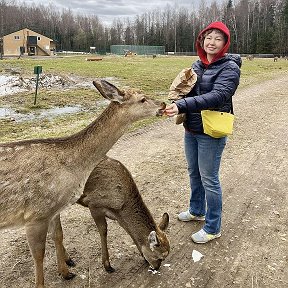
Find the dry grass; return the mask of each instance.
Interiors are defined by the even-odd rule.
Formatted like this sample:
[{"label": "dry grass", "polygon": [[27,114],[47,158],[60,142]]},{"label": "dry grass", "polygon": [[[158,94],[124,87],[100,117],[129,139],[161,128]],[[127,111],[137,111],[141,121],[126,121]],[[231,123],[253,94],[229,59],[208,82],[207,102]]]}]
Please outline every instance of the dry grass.
[{"label": "dry grass", "polygon": [[[43,73],[57,75],[71,75],[83,77],[92,83],[94,78],[107,78],[121,86],[129,86],[143,90],[150,97],[165,101],[170,84],[182,68],[190,66],[197,58],[193,57],[160,56],[155,58],[140,56],[135,57],[105,56],[102,61],[85,61],[85,56],[75,57],[47,58],[34,59],[30,58],[14,59],[6,59],[1,61],[0,72],[7,74],[11,69],[29,77],[34,77],[34,66],[39,65],[43,67]],[[49,109],[57,107],[80,105],[83,112],[60,116],[49,119],[33,119],[29,121],[18,122],[11,119],[0,119],[0,142],[10,141],[33,138],[54,137],[68,135],[82,129],[96,117],[103,110],[103,106],[95,103],[101,99],[95,89],[84,88],[56,90],[52,88],[48,90],[39,89],[37,99],[37,106],[33,106],[34,92],[22,93],[0,97],[0,107],[9,107],[21,113],[40,113],[41,109]],[[256,59],[252,61],[243,60],[240,88],[249,85],[257,83],[267,79],[275,78],[279,75],[288,71],[288,61],[282,60],[275,62],[271,59]],[[151,119],[136,123],[132,129],[157,120],[152,117]]]}]

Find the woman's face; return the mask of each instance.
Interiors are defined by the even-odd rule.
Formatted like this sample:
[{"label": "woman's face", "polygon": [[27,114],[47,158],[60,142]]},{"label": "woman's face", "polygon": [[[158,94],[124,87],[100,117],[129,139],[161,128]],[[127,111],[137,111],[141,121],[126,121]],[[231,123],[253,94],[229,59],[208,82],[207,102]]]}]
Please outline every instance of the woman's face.
[{"label": "woman's face", "polygon": [[207,59],[210,63],[211,62],[213,58],[225,45],[225,40],[224,35],[220,32],[213,30],[212,32],[206,35],[204,39],[203,48],[207,55]]}]

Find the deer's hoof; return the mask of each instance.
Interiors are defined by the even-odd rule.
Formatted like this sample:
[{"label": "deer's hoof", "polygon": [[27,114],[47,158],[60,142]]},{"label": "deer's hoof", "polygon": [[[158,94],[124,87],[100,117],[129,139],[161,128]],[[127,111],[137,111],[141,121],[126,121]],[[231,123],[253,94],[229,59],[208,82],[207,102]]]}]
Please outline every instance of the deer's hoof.
[{"label": "deer's hoof", "polygon": [[66,280],[70,280],[72,279],[77,275],[75,274],[70,272],[64,277],[62,277]]},{"label": "deer's hoof", "polygon": [[69,259],[65,261],[68,266],[71,267],[75,267],[76,265],[74,261],[70,258]]},{"label": "deer's hoof", "polygon": [[109,273],[111,273],[115,272],[115,269],[113,267],[110,266],[106,268],[105,266],[105,270]]}]

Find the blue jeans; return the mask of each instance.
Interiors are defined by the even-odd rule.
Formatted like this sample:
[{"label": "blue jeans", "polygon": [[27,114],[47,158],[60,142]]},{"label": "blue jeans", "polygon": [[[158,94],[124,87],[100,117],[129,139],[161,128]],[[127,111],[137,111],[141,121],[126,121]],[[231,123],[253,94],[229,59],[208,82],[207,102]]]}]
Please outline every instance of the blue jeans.
[{"label": "blue jeans", "polygon": [[190,179],[190,187],[191,189],[189,213],[199,216],[206,215],[205,219],[204,231],[210,234],[215,234],[219,233],[221,229],[222,207],[222,192],[219,177],[219,171],[222,153],[226,144],[227,137],[219,138],[216,139],[204,134],[193,134],[185,130],[184,145],[185,143],[185,153],[188,166],[188,171]]}]

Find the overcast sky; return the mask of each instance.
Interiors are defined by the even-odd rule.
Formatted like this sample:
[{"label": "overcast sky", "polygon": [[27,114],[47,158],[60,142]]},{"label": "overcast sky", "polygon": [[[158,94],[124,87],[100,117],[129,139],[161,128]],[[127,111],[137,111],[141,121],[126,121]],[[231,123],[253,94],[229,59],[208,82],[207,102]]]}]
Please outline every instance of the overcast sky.
[{"label": "overcast sky", "polygon": [[[201,0],[172,0],[168,1],[164,0],[18,0],[18,3],[24,2],[29,5],[33,3],[38,4],[49,5],[50,2],[56,9],[69,8],[75,13],[79,13],[86,15],[97,15],[103,24],[107,25],[111,24],[114,18],[122,17],[126,18],[128,17],[133,19],[135,15],[140,15],[146,12],[153,10],[157,8],[165,8],[168,4],[173,7],[175,6],[188,8],[194,9],[198,9],[198,6]],[[213,1],[220,3],[224,0],[205,0],[208,6]]]}]

